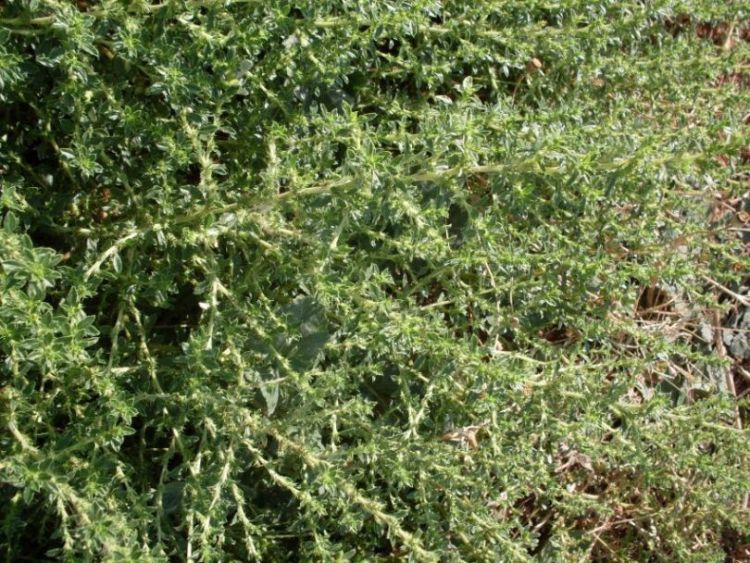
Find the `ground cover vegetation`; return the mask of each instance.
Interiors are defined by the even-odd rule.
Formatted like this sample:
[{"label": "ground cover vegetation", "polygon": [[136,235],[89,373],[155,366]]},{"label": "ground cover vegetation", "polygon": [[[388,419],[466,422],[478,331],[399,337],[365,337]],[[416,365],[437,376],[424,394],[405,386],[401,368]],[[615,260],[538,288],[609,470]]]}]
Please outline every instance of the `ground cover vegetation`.
[{"label": "ground cover vegetation", "polygon": [[164,1],[4,0],[0,5],[0,550],[5,561],[286,561],[376,560],[453,561],[741,561],[748,557],[748,370],[747,315],[750,29],[742,2],[662,0]]}]

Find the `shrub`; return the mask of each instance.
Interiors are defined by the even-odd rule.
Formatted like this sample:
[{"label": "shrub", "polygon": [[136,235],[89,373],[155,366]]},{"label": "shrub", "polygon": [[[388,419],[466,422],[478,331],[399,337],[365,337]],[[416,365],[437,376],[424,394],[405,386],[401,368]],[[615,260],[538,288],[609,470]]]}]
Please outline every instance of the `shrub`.
[{"label": "shrub", "polygon": [[387,560],[606,560],[703,561],[739,557],[747,540],[748,436],[733,374],[724,346],[722,318],[737,303],[748,259],[741,235],[747,164],[740,151],[748,140],[745,9],[732,2],[657,0],[327,2],[43,0],[8,0],[0,4],[0,214],[0,416],[0,551],[7,560]]}]

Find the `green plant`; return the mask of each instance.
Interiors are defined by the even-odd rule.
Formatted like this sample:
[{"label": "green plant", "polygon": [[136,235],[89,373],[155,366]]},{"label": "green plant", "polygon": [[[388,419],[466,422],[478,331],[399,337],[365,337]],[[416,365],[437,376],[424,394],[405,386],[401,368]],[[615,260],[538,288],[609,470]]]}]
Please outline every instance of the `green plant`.
[{"label": "green plant", "polygon": [[[743,240],[730,224],[745,190],[748,90],[743,84],[749,45],[739,39],[748,10],[730,2],[661,0],[327,2],[177,1],[9,0],[0,4],[0,210],[0,417],[0,551],[7,560],[388,560],[725,560],[747,543],[748,436],[714,312],[726,310],[748,264]],[[481,425],[471,440],[444,433]],[[730,42],[714,45],[720,24]]]}]

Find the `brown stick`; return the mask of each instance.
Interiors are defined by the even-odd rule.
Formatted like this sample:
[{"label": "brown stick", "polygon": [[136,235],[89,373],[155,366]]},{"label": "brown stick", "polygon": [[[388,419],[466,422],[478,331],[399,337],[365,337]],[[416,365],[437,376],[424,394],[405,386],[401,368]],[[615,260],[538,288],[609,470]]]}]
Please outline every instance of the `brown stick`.
[{"label": "brown stick", "polygon": [[[727,355],[723,340],[723,329],[719,312],[716,308],[713,312],[714,334],[714,341],[717,353],[721,359],[726,359]],[[737,400],[737,394],[733,376],[731,369],[727,368],[724,372],[726,385],[735,400],[735,425],[739,430],[743,430],[743,426],[739,407],[736,402]],[[747,510],[750,505],[750,492],[746,492],[741,505],[741,510]]]}]

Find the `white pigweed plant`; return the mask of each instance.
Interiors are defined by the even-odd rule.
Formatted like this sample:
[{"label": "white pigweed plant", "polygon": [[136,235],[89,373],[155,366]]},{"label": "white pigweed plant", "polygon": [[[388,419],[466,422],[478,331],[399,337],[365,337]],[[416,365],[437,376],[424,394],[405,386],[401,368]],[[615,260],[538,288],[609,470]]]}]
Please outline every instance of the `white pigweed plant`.
[{"label": "white pigweed plant", "polygon": [[745,395],[750,387],[747,306],[750,152],[750,10],[741,2],[706,0],[405,0],[127,0],[6,0],[0,3],[0,555],[3,561],[740,561],[749,556],[750,423]]}]

